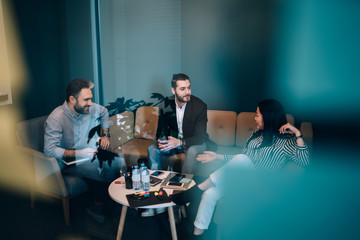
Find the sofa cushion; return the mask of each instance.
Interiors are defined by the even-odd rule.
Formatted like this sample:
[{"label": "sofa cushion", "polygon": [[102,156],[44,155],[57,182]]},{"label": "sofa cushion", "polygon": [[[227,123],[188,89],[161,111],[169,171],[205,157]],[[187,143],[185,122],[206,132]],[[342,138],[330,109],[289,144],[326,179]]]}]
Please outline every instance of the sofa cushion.
[{"label": "sofa cushion", "polygon": [[255,117],[255,113],[253,112],[241,112],[237,117],[237,121],[236,140],[236,146],[239,147],[243,148],[245,146],[246,142],[253,132],[257,129],[256,127],[256,123],[254,119]]},{"label": "sofa cushion", "polygon": [[137,109],[136,114],[134,133],[135,137],[138,138],[142,138],[146,139],[155,140],[156,138],[156,134],[158,123],[158,107],[156,107],[142,106]]},{"label": "sofa cushion", "polygon": [[304,139],[305,143],[308,145],[310,151],[312,151],[312,142],[313,136],[312,123],[310,122],[302,122],[300,127],[300,131],[304,137]]},{"label": "sofa cushion", "polygon": [[209,134],[209,138],[213,141],[220,146],[234,146],[235,142],[236,124],[236,119],[237,115],[234,111],[230,111],[208,110],[207,113],[208,118],[207,127],[207,133]]},{"label": "sofa cushion", "polygon": [[133,127],[134,129],[134,116],[133,112],[129,111],[126,111],[121,113],[114,115],[110,117],[111,124],[110,129],[111,136],[110,141],[110,147],[113,151],[120,146],[126,142],[134,138]]},{"label": "sofa cushion", "polygon": [[117,153],[123,154],[125,161],[127,166],[134,166],[139,158],[147,158],[148,156],[147,147],[155,141],[147,139],[135,138],[137,139],[132,139],[115,149],[114,152]]}]

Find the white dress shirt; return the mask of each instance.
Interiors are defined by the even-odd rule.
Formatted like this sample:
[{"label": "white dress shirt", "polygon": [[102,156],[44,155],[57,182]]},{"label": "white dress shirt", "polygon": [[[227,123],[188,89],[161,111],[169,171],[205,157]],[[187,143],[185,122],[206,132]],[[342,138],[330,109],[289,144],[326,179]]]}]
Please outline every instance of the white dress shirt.
[{"label": "white dress shirt", "polygon": [[179,139],[182,139],[183,135],[183,122],[184,114],[186,106],[187,103],[185,103],[182,107],[182,108],[179,107],[176,101],[175,100],[176,106],[176,114],[178,130],[179,133],[178,136]]}]

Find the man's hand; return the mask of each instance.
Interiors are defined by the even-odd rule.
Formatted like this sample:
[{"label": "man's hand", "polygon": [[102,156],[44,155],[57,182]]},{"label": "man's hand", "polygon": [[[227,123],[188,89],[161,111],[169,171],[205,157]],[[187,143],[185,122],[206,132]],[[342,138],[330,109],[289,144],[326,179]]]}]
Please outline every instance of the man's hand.
[{"label": "man's hand", "polygon": [[100,148],[106,150],[104,149],[108,149],[110,146],[110,141],[109,137],[105,136],[102,137],[101,136],[98,142],[100,144]]},{"label": "man's hand", "polygon": [[77,150],[75,151],[76,157],[77,158],[89,158],[89,159],[93,158],[97,150],[97,149],[90,148],[86,148],[81,150]]},{"label": "man's hand", "polygon": [[181,142],[181,140],[170,136],[169,135],[168,140],[160,140],[159,138],[158,143],[159,149],[162,151],[168,151],[177,147],[180,146]]},{"label": "man's hand", "polygon": [[220,159],[221,157],[221,155],[214,153],[216,152],[208,151],[204,151],[204,153],[203,154],[199,154],[197,158],[196,159],[202,163],[205,163],[213,161],[217,159]]}]

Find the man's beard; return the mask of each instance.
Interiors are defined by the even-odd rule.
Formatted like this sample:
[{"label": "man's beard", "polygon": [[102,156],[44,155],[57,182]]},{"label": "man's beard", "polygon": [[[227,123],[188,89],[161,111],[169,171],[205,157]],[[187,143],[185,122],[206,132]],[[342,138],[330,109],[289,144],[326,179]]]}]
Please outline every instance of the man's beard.
[{"label": "man's beard", "polygon": [[[74,110],[78,113],[81,114],[85,114],[89,113],[89,107],[91,106],[87,105],[84,105],[86,106],[82,107],[77,104],[74,106]],[[86,108],[88,109],[85,109]]]},{"label": "man's beard", "polygon": [[[180,97],[179,94],[178,96],[176,92],[175,95],[178,101],[184,103],[188,102],[189,101],[190,101],[191,95],[186,95],[183,97]],[[185,97],[189,97],[189,100],[186,100],[183,98]]]}]

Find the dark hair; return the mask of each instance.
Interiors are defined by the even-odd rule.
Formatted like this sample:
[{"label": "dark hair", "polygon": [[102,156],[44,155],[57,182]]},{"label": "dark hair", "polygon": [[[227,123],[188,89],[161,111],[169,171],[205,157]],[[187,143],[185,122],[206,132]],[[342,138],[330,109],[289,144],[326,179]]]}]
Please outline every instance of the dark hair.
[{"label": "dark hair", "polygon": [[80,91],[84,88],[90,88],[90,89],[94,87],[94,84],[90,81],[85,79],[75,78],[77,79],[73,79],[68,85],[66,89],[66,101],[69,102],[69,100],[70,96],[74,96],[76,99],[79,95]]},{"label": "dark hair", "polygon": [[280,136],[279,131],[280,127],[287,123],[287,120],[285,111],[281,103],[278,101],[274,99],[268,99],[266,100],[260,101],[258,105],[261,115],[262,113],[264,125],[264,129],[259,131],[258,132],[254,137],[256,137],[261,134],[263,135],[263,139],[262,143],[260,147],[263,147],[272,145],[273,141],[273,136],[276,135],[276,136]]},{"label": "dark hair", "polygon": [[171,83],[172,88],[176,89],[177,85],[177,81],[182,80],[189,80],[190,82],[190,78],[187,75],[182,73],[177,73],[179,74],[173,74],[173,77]]}]

